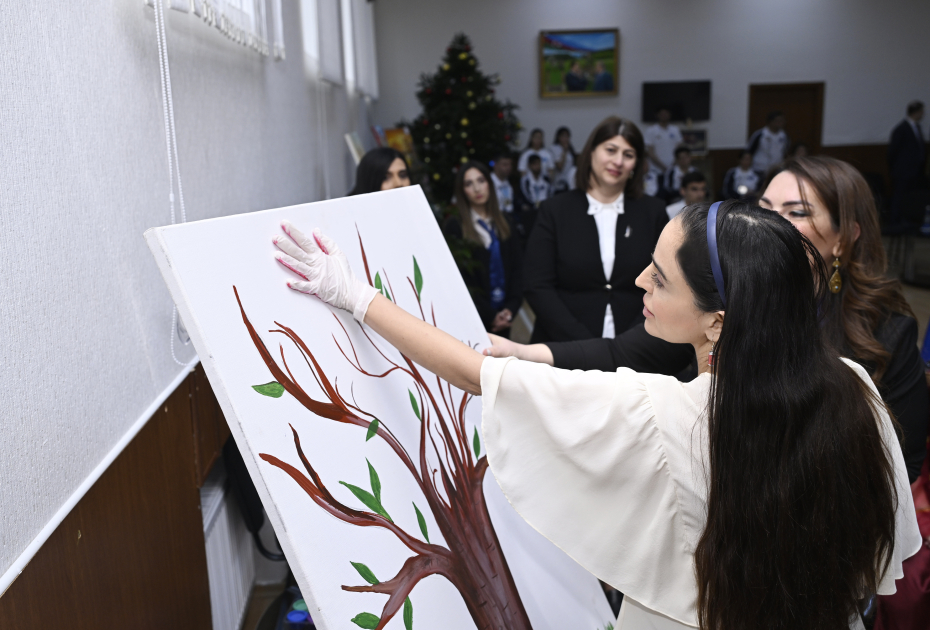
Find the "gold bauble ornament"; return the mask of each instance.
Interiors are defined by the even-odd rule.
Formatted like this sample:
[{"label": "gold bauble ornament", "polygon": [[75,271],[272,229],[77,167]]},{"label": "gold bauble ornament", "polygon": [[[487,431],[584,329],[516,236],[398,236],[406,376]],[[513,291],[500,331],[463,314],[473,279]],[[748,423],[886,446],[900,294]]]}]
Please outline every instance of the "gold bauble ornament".
[{"label": "gold bauble ornament", "polygon": [[443,64],[442,69],[446,71],[447,71],[450,69],[450,65],[448,64]]},{"label": "gold bauble ornament", "polygon": [[461,119],[460,123],[462,126],[466,126],[470,123],[469,122],[467,118],[462,118],[464,119]]},{"label": "gold bauble ornament", "polygon": [[433,175],[433,179],[435,180],[439,180],[440,179],[440,175],[438,173],[434,173]]}]

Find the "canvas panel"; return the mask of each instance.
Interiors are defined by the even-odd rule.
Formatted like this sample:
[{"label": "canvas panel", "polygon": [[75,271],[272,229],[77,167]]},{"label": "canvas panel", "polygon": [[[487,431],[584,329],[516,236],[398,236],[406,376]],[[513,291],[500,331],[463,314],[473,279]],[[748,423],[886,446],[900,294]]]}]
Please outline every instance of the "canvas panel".
[{"label": "canvas panel", "polygon": [[[284,283],[293,276],[275,261],[272,237],[282,234],[279,225],[285,218],[308,233],[317,226],[340,245],[358,277],[366,277],[361,247],[363,241],[371,278],[377,278],[393,300],[417,316],[423,315],[457,338],[479,348],[489,341],[422,191],[415,187],[148,230],[146,237],[185,322],[313,616],[320,630],[349,629],[362,612],[381,617],[389,596],[378,592],[347,592],[342,586],[368,586],[372,578],[388,583],[417,554],[385,527],[353,525],[325,510],[277,461],[310,478],[299,457],[291,425],[311,466],[335,501],[353,510],[377,514],[378,508],[418,544],[448,545],[417,481],[387,440],[386,426],[418,468],[421,425],[427,419],[442,453],[437,413],[409,374],[397,369],[380,379],[360,373],[352,364],[379,375],[395,364],[407,368],[400,354],[369,330],[370,341],[349,314],[334,309],[315,298],[293,292]],[[489,472],[484,478],[483,493],[494,528],[532,628],[604,628],[613,618],[597,581],[525,523],[511,508]],[[476,627],[461,592],[443,575],[433,574],[417,582],[409,596],[414,627],[454,629]],[[346,403],[378,418],[381,432],[369,438],[369,427],[331,420],[313,413],[288,391],[275,398],[275,386],[254,388],[276,381],[267,361],[272,360],[315,401],[329,402],[319,383],[323,374]],[[471,400],[461,418],[467,443],[456,448],[460,458],[476,467],[484,451],[480,441],[480,398]],[[451,427],[464,394],[442,386],[450,408],[442,401],[436,377],[421,369],[422,381],[430,390]],[[269,353],[264,360],[245,325],[243,311]],[[298,337],[319,365],[316,376],[295,342]],[[430,471],[450,456],[437,456],[431,445],[426,449]],[[405,628],[402,607],[386,627]],[[293,337],[275,331],[288,328]],[[424,518],[421,527],[414,504]]]}]

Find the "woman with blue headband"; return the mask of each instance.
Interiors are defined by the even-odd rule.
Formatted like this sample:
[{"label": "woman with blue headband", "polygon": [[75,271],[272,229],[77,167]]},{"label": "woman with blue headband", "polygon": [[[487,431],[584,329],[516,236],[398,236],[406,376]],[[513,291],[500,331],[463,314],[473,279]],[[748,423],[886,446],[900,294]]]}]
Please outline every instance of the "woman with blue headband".
[{"label": "woman with blue headband", "polygon": [[699,376],[685,384],[670,376],[633,372],[567,371],[511,358],[487,358],[445,333],[408,314],[355,277],[336,244],[316,232],[326,251],[291,227],[296,244],[282,239],[283,261],[306,277],[306,281],[288,283],[294,290],[325,297],[330,304],[348,310],[412,360],[464,390],[483,396],[483,429],[490,467],[510,502],[530,524],[603,581],[625,593],[617,629],[701,627],[706,630],[862,628],[856,604],[865,594],[894,592],[902,561],[916,553],[921,543],[901,452],[887,411],[864,368],[838,357],[819,325],[818,307],[829,284],[826,268],[810,241],[779,214],[736,201],[719,204],[690,206],[663,229],[650,264],[636,281],[643,290],[647,333],[670,342],[691,344],[697,358]]}]

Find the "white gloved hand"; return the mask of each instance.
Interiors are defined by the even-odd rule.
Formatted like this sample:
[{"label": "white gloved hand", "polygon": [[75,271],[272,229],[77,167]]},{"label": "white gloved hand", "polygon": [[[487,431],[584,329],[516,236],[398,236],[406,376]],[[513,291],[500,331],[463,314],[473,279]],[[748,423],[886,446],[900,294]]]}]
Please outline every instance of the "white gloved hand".
[{"label": "white gloved hand", "polygon": [[283,253],[276,254],[276,260],[303,279],[287,282],[288,287],[298,292],[314,295],[331,305],[351,312],[359,322],[363,321],[369,305],[378,292],[375,288],[359,280],[352,271],[345,255],[334,241],[323,235],[318,228],[314,229],[311,238],[305,235],[288,221],[283,221],[281,225],[288,237],[276,236],[272,241]]}]

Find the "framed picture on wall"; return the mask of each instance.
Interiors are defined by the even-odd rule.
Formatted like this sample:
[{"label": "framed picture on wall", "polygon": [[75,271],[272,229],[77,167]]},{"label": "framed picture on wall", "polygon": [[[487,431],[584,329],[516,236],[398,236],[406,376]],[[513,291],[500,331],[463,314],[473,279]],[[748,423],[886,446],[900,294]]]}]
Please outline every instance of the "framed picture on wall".
[{"label": "framed picture on wall", "polygon": [[691,151],[692,155],[699,156],[707,155],[707,131],[702,129],[681,129],[682,139],[682,146],[686,147]]},{"label": "framed picture on wall", "polygon": [[607,29],[540,31],[539,42],[540,98],[559,98],[613,96],[618,95],[619,75],[619,28]]}]

